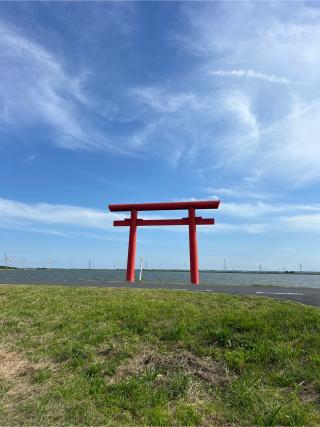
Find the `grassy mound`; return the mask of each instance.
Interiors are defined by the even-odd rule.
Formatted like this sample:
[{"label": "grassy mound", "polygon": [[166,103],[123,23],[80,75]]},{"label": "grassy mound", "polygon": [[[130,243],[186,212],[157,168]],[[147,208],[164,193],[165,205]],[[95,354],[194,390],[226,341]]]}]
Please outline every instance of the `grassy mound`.
[{"label": "grassy mound", "polygon": [[104,424],[125,425],[219,425],[223,424],[262,425],[316,425],[320,423],[320,311],[316,308],[255,297],[240,297],[177,291],[108,289],[66,287],[0,286],[0,424],[65,424],[100,425]]}]

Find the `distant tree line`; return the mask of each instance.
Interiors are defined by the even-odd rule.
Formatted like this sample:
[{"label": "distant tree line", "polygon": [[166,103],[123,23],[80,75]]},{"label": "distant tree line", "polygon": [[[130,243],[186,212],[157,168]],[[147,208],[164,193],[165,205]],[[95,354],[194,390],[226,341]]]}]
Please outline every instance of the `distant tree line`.
[{"label": "distant tree line", "polygon": [[18,269],[16,267],[8,266],[0,265],[0,269]]}]

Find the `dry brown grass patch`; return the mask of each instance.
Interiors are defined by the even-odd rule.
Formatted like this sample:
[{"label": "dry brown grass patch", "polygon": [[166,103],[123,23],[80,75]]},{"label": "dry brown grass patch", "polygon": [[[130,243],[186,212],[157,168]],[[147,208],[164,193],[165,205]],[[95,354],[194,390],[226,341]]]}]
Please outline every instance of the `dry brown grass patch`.
[{"label": "dry brown grass patch", "polygon": [[117,368],[115,375],[110,380],[111,383],[115,383],[129,377],[142,374],[148,370],[153,370],[162,371],[164,375],[174,371],[180,371],[185,374],[189,374],[211,386],[221,385],[229,380],[229,375],[227,370],[223,364],[214,360],[209,357],[201,357],[185,350],[174,352],[159,353],[157,350],[147,347],[142,351],[133,356],[132,358],[127,360]]},{"label": "dry brown grass patch", "polygon": [[22,354],[12,351],[6,347],[2,346],[0,348],[0,380],[5,386],[7,390],[2,396],[1,403],[4,410],[7,414],[12,414],[13,418],[17,407],[18,406],[29,399],[34,399],[43,389],[43,385],[36,384],[33,380],[38,370],[49,367],[49,364],[43,363],[34,363],[25,358]]},{"label": "dry brown grass patch", "polygon": [[1,346],[0,351],[0,379],[6,381],[10,381],[8,382],[14,381],[19,377],[32,373],[36,370],[36,366],[24,358],[20,354],[11,351]]}]

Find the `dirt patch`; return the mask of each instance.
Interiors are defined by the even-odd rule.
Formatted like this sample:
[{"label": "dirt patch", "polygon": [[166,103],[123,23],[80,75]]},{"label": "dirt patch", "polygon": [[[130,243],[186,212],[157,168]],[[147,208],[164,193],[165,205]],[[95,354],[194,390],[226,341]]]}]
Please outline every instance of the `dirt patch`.
[{"label": "dirt patch", "polygon": [[98,361],[104,361],[107,359],[125,355],[126,356],[132,352],[134,347],[132,345],[128,346],[123,340],[120,340],[116,338],[112,339],[110,339],[106,342],[99,346],[96,351],[96,357]]},{"label": "dirt patch", "polygon": [[37,368],[34,364],[23,358],[17,353],[8,350],[4,348],[0,348],[0,379],[7,381],[14,381],[18,377],[26,375],[29,373],[33,373]]},{"label": "dirt patch", "polygon": [[111,378],[110,382],[114,383],[131,376],[143,374],[146,371],[152,369],[159,371],[159,375],[165,375],[175,371],[180,371],[194,376],[211,386],[216,385],[221,385],[229,380],[229,376],[228,372],[223,364],[215,361],[209,357],[201,357],[185,350],[174,352],[160,353],[153,349],[147,348],[122,364],[117,369],[115,375]]},{"label": "dirt patch", "polygon": [[116,356],[122,353],[123,351],[121,348],[121,344],[116,343],[108,346],[108,345],[101,347],[98,349],[97,350],[97,357],[101,359],[105,359],[111,357]]},{"label": "dirt patch", "polygon": [[318,406],[320,402],[320,396],[319,391],[315,385],[313,384],[305,384],[303,381],[302,383],[298,384],[302,386],[302,390],[300,393],[301,399],[304,404],[312,403],[316,403]]}]

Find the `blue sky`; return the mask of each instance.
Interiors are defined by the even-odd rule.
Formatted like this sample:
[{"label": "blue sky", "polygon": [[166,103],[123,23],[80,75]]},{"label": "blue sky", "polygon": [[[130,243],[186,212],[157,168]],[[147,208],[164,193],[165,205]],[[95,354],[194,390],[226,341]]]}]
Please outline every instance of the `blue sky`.
[{"label": "blue sky", "polygon": [[[86,267],[90,257],[93,267],[125,267],[127,251],[127,230],[112,227],[112,219],[125,217],[107,212],[107,203],[121,203],[221,198],[221,208],[214,213],[217,225],[198,227],[200,268],[222,268],[224,258],[229,268],[277,268],[298,269],[300,262],[304,269],[320,269],[320,203],[319,199],[320,159],[320,7],[318,2],[282,2],[91,2],[43,2],[0,2],[0,259],[5,252],[19,266],[45,266],[49,260],[54,267]],[[143,256],[151,267],[188,267],[188,243],[187,228],[138,229],[138,257]],[[142,217],[183,216],[184,212],[163,213],[153,212]]]}]

